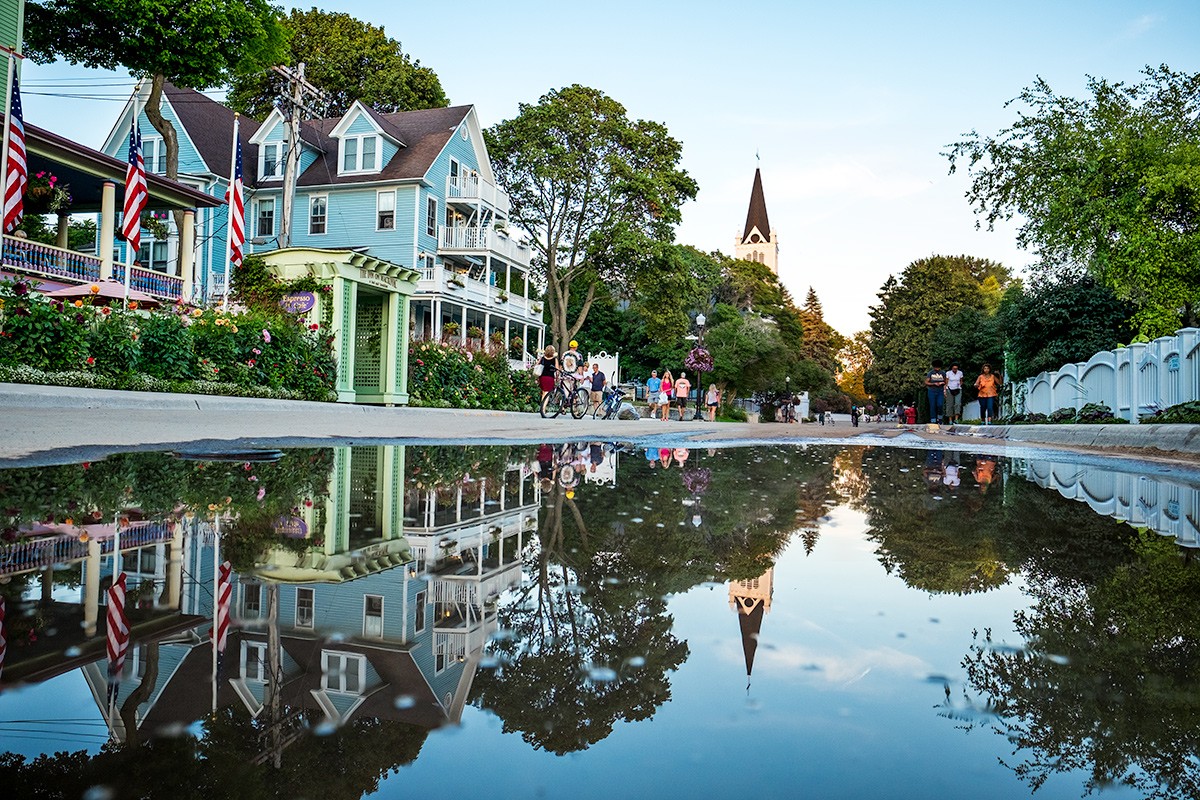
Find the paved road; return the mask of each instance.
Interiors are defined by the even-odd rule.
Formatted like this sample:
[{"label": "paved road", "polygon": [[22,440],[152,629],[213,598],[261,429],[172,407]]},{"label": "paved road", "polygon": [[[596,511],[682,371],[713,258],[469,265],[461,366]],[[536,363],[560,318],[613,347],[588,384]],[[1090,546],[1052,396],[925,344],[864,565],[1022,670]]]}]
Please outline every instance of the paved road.
[{"label": "paved road", "polygon": [[980,435],[971,444],[999,448],[1047,443],[1051,447],[1177,460],[1194,464],[1200,461],[1200,426],[1044,426],[932,431],[924,426],[902,430],[891,424],[821,426],[813,424],[747,424],[643,420],[623,421],[544,419],[535,414],[444,409],[390,408],[287,401],[93,390],[0,383],[0,461],[15,463],[54,463],[101,457],[112,452],[169,448],[188,444],[190,450],[382,440],[399,443],[534,443],[570,440],[616,440],[640,443],[709,443],[720,444],[836,440],[849,437],[898,438],[896,443],[942,442],[962,446],[966,435]]}]

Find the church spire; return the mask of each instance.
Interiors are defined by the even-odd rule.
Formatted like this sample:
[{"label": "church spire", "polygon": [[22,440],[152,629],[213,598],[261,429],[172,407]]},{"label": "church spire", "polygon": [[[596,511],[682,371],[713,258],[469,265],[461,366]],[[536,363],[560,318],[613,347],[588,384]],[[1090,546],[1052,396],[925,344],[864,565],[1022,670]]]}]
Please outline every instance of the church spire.
[{"label": "church spire", "polygon": [[754,243],[771,241],[771,231],[766,208],[760,169],[756,168],[747,217],[742,239],[743,244],[750,244],[756,228],[760,236],[760,240],[754,240]]},{"label": "church spire", "polygon": [[754,661],[764,616],[770,610],[773,593],[773,566],[754,579],[731,582],[729,586],[729,606],[738,613],[739,623],[748,680],[752,675]]}]

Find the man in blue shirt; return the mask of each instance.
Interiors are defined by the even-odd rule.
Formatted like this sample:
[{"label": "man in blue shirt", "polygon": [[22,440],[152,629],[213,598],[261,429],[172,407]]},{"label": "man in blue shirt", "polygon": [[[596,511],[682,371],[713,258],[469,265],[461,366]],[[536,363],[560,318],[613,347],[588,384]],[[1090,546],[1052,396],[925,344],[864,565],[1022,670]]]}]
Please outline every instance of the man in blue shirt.
[{"label": "man in blue shirt", "polygon": [[649,407],[649,414],[652,419],[658,407],[658,401],[662,383],[661,379],[658,375],[657,370],[653,370],[646,384],[647,392],[647,400]]},{"label": "man in blue shirt", "polygon": [[604,373],[599,370],[599,364],[592,363],[592,371],[589,377],[590,383],[590,400],[593,408],[598,409],[603,400],[603,392],[606,382],[606,377]]}]

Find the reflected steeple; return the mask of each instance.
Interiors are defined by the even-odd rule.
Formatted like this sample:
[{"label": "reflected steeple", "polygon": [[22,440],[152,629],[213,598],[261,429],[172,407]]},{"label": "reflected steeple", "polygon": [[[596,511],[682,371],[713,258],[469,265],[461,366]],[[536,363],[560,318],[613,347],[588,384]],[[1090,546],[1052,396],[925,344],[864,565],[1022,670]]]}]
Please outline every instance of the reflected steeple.
[{"label": "reflected steeple", "polygon": [[761,630],[763,618],[770,610],[773,591],[773,566],[754,579],[731,582],[729,588],[729,604],[738,614],[748,681],[752,674],[754,659]]}]

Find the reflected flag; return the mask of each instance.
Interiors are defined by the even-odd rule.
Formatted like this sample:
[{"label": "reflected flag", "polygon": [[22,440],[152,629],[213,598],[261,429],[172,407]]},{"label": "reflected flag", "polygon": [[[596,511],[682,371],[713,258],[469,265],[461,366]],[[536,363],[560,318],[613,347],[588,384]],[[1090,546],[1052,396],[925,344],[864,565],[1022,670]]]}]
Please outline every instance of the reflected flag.
[{"label": "reflected flag", "polygon": [[106,618],[108,671],[108,701],[110,706],[115,702],[125,661],[130,635],[125,603],[126,599],[126,575],[123,571],[107,592],[107,614]]},{"label": "reflected flag", "polygon": [[221,673],[223,658],[226,646],[230,617],[230,610],[232,590],[232,569],[230,561],[225,561],[219,566],[214,639],[214,645],[217,651],[217,675]]},{"label": "reflected flag", "polygon": [[0,678],[2,676],[6,653],[7,646],[6,641],[6,627],[5,623],[6,611],[6,602],[4,597],[0,595]]},{"label": "reflected flag", "polygon": [[23,217],[23,200],[28,181],[24,124],[17,76],[14,73],[12,81],[11,104],[8,118],[9,140],[7,158],[7,173],[5,177],[3,228],[4,234],[11,234],[20,224]]},{"label": "reflected flag", "polygon": [[140,246],[141,216],[148,202],[148,190],[146,181],[144,160],[142,154],[142,138],[135,113],[131,127],[122,224],[121,232],[131,250],[132,260],[136,260]]}]

